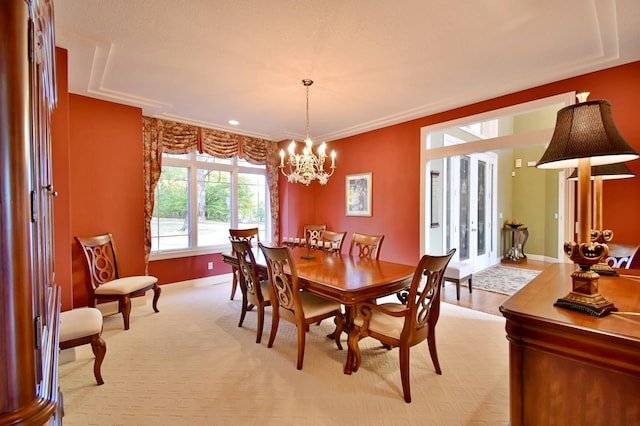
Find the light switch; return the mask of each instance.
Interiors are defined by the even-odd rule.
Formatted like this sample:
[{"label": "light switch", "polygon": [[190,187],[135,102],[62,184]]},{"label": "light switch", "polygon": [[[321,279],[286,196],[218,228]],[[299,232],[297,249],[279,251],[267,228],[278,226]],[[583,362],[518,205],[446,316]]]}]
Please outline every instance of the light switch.
[{"label": "light switch", "polygon": [[519,168],[522,167],[522,159],[516,159],[515,162],[515,168]]}]

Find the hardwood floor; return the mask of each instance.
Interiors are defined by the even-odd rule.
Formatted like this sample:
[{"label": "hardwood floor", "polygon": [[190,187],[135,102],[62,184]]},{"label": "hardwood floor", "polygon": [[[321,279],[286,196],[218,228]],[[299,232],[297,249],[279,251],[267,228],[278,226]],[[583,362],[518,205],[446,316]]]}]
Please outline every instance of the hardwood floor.
[{"label": "hardwood floor", "polygon": [[[447,282],[442,290],[441,299],[444,302],[496,315],[501,315],[499,308],[510,296],[500,294],[481,290],[474,288],[470,295],[467,287],[463,285],[460,290],[460,300],[456,300],[456,288],[454,284]],[[520,264],[509,264],[508,266],[528,269],[541,270],[550,265],[550,263],[540,261],[529,260]]]}]

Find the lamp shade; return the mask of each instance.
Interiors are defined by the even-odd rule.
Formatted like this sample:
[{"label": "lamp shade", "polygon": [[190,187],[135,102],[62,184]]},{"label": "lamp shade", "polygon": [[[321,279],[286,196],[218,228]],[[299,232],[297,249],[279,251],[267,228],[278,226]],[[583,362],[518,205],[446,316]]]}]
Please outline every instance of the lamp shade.
[{"label": "lamp shade", "polygon": [[[599,175],[603,180],[608,180],[630,178],[634,177],[635,175],[626,165],[625,163],[612,163],[614,164],[609,164],[591,167],[591,178],[592,180]],[[567,179],[570,180],[578,180],[578,170],[577,167]]]},{"label": "lamp shade", "polygon": [[558,111],[555,129],[550,143],[537,165],[538,168],[549,169],[577,167],[580,159],[589,158],[592,166],[623,162],[638,158],[638,154],[622,137],[616,127],[611,112],[611,103],[605,100],[598,100],[584,102],[565,107]]}]

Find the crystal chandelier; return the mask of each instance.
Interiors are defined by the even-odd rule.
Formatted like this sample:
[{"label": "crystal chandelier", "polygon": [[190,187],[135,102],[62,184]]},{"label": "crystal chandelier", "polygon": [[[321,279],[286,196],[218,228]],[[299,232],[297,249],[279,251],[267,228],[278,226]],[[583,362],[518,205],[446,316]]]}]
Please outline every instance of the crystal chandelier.
[{"label": "crystal chandelier", "polygon": [[292,140],[288,148],[289,156],[287,162],[289,171],[285,173],[285,154],[284,150],[280,149],[280,169],[284,176],[288,177],[288,182],[302,183],[308,186],[315,178],[322,185],[326,185],[330,176],[332,176],[335,170],[335,150],[331,154],[331,170],[328,174],[324,169],[324,164],[326,157],[326,143],[324,142],[320,145],[317,151],[317,156],[313,153],[312,148],[313,143],[309,136],[309,86],[313,84],[313,80],[305,79],[301,82],[306,88],[306,133],[305,146],[300,154],[296,154],[296,142]]}]

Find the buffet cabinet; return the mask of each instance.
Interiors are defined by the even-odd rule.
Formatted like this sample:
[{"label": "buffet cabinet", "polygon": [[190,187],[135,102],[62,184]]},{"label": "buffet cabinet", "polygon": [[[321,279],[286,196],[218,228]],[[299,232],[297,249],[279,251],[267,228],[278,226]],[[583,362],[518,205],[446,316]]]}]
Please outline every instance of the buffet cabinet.
[{"label": "buffet cabinet", "polygon": [[3,0],[0,7],[0,279],[0,425],[26,424],[30,425],[62,423],[58,382],[58,329],[60,306],[59,288],[54,284],[53,231],[53,195],[50,147],[50,116],[57,100],[55,70],[55,50],[52,0]]},{"label": "buffet cabinet", "polygon": [[619,276],[599,276],[599,293],[620,310],[605,317],[597,317],[553,305],[556,300],[567,295],[572,289],[571,273],[576,269],[576,265],[556,263],[547,268],[537,277],[504,303],[500,309],[506,320],[506,330],[509,343],[510,385],[510,417],[512,426],[544,425],[549,426],[580,425],[599,426],[640,424],[640,278],[640,271],[618,269]]}]

